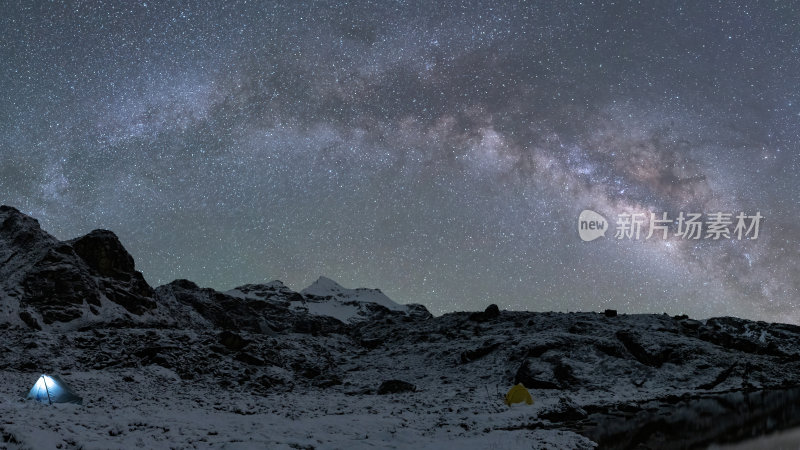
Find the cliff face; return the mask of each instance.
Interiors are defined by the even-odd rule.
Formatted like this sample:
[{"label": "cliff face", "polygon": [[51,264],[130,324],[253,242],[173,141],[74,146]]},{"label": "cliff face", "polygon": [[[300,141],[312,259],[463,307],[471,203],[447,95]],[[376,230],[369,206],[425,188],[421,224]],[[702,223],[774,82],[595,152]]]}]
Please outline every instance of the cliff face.
[{"label": "cliff face", "polygon": [[143,314],[155,308],[154,291],[135,268],[133,258],[129,255],[116,236],[110,231],[96,230],[85,236],[66,242],[60,241],[41,229],[38,222],[10,206],[0,206],[0,280],[2,311],[1,320],[12,324],[22,322],[35,329],[58,323],[89,320],[101,317],[120,318]]}]

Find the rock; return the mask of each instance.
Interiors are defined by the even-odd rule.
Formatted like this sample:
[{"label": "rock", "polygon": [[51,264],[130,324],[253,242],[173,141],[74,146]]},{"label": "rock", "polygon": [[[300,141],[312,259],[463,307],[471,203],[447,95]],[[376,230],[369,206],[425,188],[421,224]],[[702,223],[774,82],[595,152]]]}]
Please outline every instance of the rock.
[{"label": "rock", "polygon": [[491,304],[486,308],[484,312],[484,316],[489,319],[497,317],[500,315],[500,311],[498,306],[495,304]]},{"label": "rock", "polygon": [[19,316],[22,321],[32,329],[37,330],[41,330],[41,327],[38,322],[29,312],[25,311],[20,311]]},{"label": "rock", "polygon": [[412,304],[406,304],[408,317],[417,320],[424,320],[431,319],[433,316],[425,306],[420,304]]},{"label": "rock", "polygon": [[100,278],[98,282],[100,288],[108,299],[120,305],[128,311],[134,314],[140,315],[155,308],[154,291],[146,282],[141,273],[135,270],[134,259],[127,251],[113,232],[105,230],[94,230],[90,234],[68,241],[77,254]]},{"label": "rock", "polygon": [[689,319],[690,320],[684,320],[681,322],[681,326],[687,329],[692,330],[697,330],[702,326],[702,322],[697,320],[693,320]]},{"label": "rock", "polygon": [[606,309],[604,312],[605,317],[609,317],[609,318],[613,317],[617,317],[617,310],[613,309]]},{"label": "rock", "polygon": [[460,357],[461,363],[467,363],[481,358],[487,355],[497,349],[501,344],[499,343],[495,343],[485,342],[482,346],[476,349],[467,351],[461,353]]},{"label": "rock", "polygon": [[[158,365],[167,368],[173,368],[173,364],[170,357],[171,353],[179,351],[178,347],[154,345],[142,348],[134,352],[134,356],[140,359],[142,365]],[[114,364],[105,363],[97,368],[107,367]]]},{"label": "rock", "polygon": [[242,349],[250,343],[250,341],[235,333],[227,330],[219,333],[218,338],[220,343],[230,350],[237,351]]},{"label": "rock", "polygon": [[360,345],[366,348],[370,349],[374,349],[379,347],[384,344],[385,340],[381,338],[373,338],[371,339],[362,339],[359,341]]},{"label": "rock", "polygon": [[766,340],[762,341],[758,338],[764,332],[768,332],[766,324],[761,325],[742,319],[729,317],[707,319],[705,326],[697,326],[697,336],[701,339],[728,349],[746,353],[785,357],[792,356],[774,345],[770,346]]},{"label": "rock", "polygon": [[201,288],[191,281],[185,280],[176,280],[168,284],[157,288],[156,295],[159,305],[169,312],[170,317],[175,317],[179,327],[204,329],[210,326],[230,330],[241,330],[255,334],[274,335],[278,333],[296,332],[315,336],[343,332],[345,328],[343,323],[332,317],[310,315],[303,311],[292,310],[289,305],[298,294],[290,290],[278,282],[273,282],[268,285],[245,285],[225,293],[206,288]]},{"label": "rock", "polygon": [[260,304],[256,302],[250,303],[255,309],[272,303],[289,308],[291,302],[302,302],[304,299],[301,294],[290,289],[279,280],[275,280],[265,284],[246,284],[226,292],[227,294],[253,300],[261,300]]},{"label": "rock", "polygon": [[553,365],[545,361],[530,359],[526,359],[519,367],[514,377],[513,384],[523,384],[526,388],[533,389],[563,389],[562,383],[554,376]]},{"label": "rock", "polygon": [[[170,310],[172,315],[177,317],[181,326],[186,327],[206,328],[210,326],[227,330],[241,330],[259,334],[263,328],[263,311],[259,312],[250,307],[250,301],[229,295],[207,288],[200,288],[196,284],[186,280],[176,280],[166,285],[156,288],[156,296],[159,304]],[[193,314],[186,314],[187,307]]]},{"label": "rock", "polygon": [[246,352],[239,352],[235,357],[235,359],[246,364],[257,366],[265,366],[266,362],[263,360]]},{"label": "rock", "polygon": [[670,359],[671,351],[669,348],[662,348],[656,345],[649,345],[645,347],[641,334],[637,332],[629,330],[619,330],[616,334],[616,336],[630,354],[641,363],[648,366],[657,368],[661,366]]},{"label": "rock", "polygon": [[323,378],[316,380],[312,383],[315,387],[322,388],[328,388],[333,386],[342,385],[343,381],[338,377],[334,375]]},{"label": "rock", "polygon": [[495,304],[491,304],[482,312],[476,312],[469,315],[469,320],[479,322],[485,322],[494,318],[498,317],[500,314],[499,307]]},{"label": "rock", "polygon": [[736,362],[726,369],[721,371],[715,378],[715,379],[707,383],[701,384],[696,389],[709,390],[714,388],[728,379],[735,369],[737,365]]},{"label": "rock", "polygon": [[416,391],[416,386],[410,383],[404,381],[398,380],[387,380],[382,383],[377,390],[377,394],[380,395],[392,394],[397,393],[412,392]]},{"label": "rock", "polygon": [[344,324],[340,321],[332,317],[324,316],[319,316],[301,313],[297,315],[292,319],[293,325],[293,331],[304,334],[308,334],[315,336],[326,335],[332,333],[340,333],[344,332],[345,328]]},{"label": "rock", "polygon": [[539,414],[539,417],[554,423],[572,421],[576,421],[584,419],[588,417],[588,413],[578,405],[566,397],[561,397],[556,405]]},{"label": "rock", "polygon": [[58,244],[45,250],[42,257],[36,258],[35,262],[21,269],[24,273],[21,284],[24,294],[19,300],[20,310],[26,310],[30,314],[38,313],[41,317],[44,324],[51,324],[55,322],[67,322],[80,318],[83,314],[85,303],[99,306],[101,293],[99,287],[85,266],[81,264],[76,255],[62,245]]},{"label": "rock", "polygon": [[553,367],[553,375],[555,380],[564,388],[574,388],[582,383],[578,378],[574,376],[574,369],[567,363],[560,360],[555,363]]},{"label": "rock", "polygon": [[135,270],[134,260],[122,245],[117,237],[113,232],[106,230],[95,230],[86,235],[69,241],[73,249],[83,260],[101,276],[127,280]]},{"label": "rock", "polygon": [[183,279],[177,279],[173,281],[168,285],[184,290],[200,290],[201,288],[195,283],[189,280]]}]

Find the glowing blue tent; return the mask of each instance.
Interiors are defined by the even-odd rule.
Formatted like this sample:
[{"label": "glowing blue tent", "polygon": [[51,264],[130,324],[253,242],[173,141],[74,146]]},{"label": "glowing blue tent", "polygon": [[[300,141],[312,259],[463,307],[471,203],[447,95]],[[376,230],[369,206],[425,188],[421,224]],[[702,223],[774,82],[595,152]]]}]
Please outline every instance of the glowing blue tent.
[{"label": "glowing blue tent", "polygon": [[46,404],[59,403],[74,403],[81,404],[82,398],[73,392],[63,379],[56,375],[50,376],[51,375],[42,374],[27,395],[26,399],[32,399]]}]

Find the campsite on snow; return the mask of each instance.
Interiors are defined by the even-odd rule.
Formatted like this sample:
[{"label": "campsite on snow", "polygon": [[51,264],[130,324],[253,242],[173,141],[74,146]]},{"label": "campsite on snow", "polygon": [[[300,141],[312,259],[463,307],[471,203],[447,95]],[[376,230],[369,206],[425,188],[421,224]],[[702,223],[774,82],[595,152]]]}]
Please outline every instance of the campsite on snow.
[{"label": "campsite on snow", "polygon": [[59,241],[40,228],[36,220],[4,205],[0,209],[0,367],[4,381],[0,388],[0,434],[3,448],[205,448],[629,448],[692,448],[739,440],[799,425],[800,327],[724,317],[698,321],[685,316],[616,314],[612,312],[548,313],[502,311],[493,304],[479,312],[458,312],[435,317],[422,305],[400,305],[376,289],[347,289],[324,277],[298,293],[278,281],[243,286],[223,293],[181,279],[153,289],[135,269],[134,261],[113,233],[99,230],[70,241]]}]

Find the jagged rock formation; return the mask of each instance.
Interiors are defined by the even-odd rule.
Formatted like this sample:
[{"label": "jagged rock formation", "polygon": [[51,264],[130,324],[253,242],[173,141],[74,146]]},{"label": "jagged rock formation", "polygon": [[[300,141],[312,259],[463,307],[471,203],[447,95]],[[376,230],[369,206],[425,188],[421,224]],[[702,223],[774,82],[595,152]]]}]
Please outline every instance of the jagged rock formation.
[{"label": "jagged rock formation", "polygon": [[133,258],[127,251],[113,232],[105,230],[95,230],[85,236],[69,241],[76,254],[93,270],[100,289],[108,299],[122,306],[131,313],[139,315],[155,308],[154,291],[147,283],[141,273],[135,270],[135,266]]},{"label": "jagged rock formation", "polygon": [[32,328],[84,319],[91,320],[102,315],[108,320],[135,315],[141,315],[155,308],[154,292],[135,269],[133,259],[112,232],[99,230],[69,242],[61,242],[42,230],[37,221],[8,206],[0,206],[0,280],[2,312],[0,320],[9,323],[23,323]]},{"label": "jagged rock formation", "polygon": [[288,330],[317,334],[339,331],[345,322],[354,322],[390,315],[399,315],[414,319],[428,318],[431,314],[421,305],[399,305],[376,289],[346,289],[323,276],[302,293],[294,292],[279,281],[241,286],[226,293],[199,287],[190,281],[178,280],[155,289],[149,286],[140,272],[136,271],[134,260],[113,232],[105,230],[96,230],[84,236],[63,243],[41,229],[37,221],[12,207],[2,206],[0,210],[0,280],[2,313],[0,323],[24,324],[33,329],[39,329],[56,324],[119,324],[194,328],[213,327],[223,329],[237,329],[266,334]]}]

